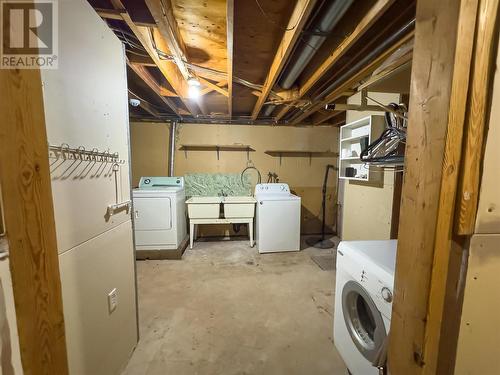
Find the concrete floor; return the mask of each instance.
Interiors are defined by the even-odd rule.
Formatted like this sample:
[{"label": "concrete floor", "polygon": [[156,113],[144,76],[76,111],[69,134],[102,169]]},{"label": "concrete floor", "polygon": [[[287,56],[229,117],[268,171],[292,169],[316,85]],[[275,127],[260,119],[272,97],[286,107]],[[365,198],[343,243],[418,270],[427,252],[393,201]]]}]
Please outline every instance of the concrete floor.
[{"label": "concrete floor", "polygon": [[346,374],[345,367],[332,342],[334,271],[323,271],[310,259],[311,255],[329,251],[309,248],[297,253],[259,254],[255,248],[248,248],[248,241],[219,241],[215,242],[196,242],[193,250],[187,250],[182,261],[139,261],[137,265],[138,277],[140,325],[141,339],[122,375],[209,374],[225,375],[234,374],[316,374]]}]

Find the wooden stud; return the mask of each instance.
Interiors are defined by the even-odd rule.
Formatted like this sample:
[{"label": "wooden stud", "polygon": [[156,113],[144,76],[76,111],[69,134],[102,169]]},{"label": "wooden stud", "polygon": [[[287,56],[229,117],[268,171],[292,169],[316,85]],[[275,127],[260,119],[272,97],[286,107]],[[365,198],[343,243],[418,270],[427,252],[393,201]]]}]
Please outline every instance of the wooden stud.
[{"label": "wooden stud", "polygon": [[465,136],[465,149],[462,167],[463,175],[460,181],[459,194],[459,214],[457,219],[456,230],[458,235],[472,235],[474,231],[479,194],[480,168],[483,151],[483,143],[486,124],[486,119],[491,81],[491,70],[494,63],[491,53],[495,50],[494,45],[498,38],[498,30],[494,29],[497,21],[498,0],[480,0],[479,17],[475,44],[476,48],[473,66],[471,88],[471,97],[469,103],[470,108],[467,115],[467,128]]},{"label": "wooden stud", "polygon": [[256,120],[259,113],[278,77],[293,49],[302,32],[308,18],[317,0],[298,0],[288,23],[287,29],[284,34],[268,73],[262,89],[262,92],[257,101],[252,112],[252,120]]},{"label": "wooden stud", "polygon": [[[402,194],[394,293],[388,356],[390,374],[436,374],[436,363],[443,361],[453,361],[441,350],[439,335],[453,334],[453,332],[437,332],[428,328],[435,324],[441,326],[441,315],[429,309],[436,307],[436,301],[430,301],[432,286],[431,279],[441,262],[435,260],[449,250],[449,247],[435,250],[440,203],[439,198],[442,185],[445,145],[449,128],[449,112],[454,104],[452,97],[456,92],[452,90],[452,84],[457,77],[454,68],[456,53],[461,53],[462,45],[457,45],[460,3],[455,0],[419,0],[417,4],[415,40],[413,57],[408,130],[405,157],[405,173]],[[446,286],[440,285],[433,295],[443,300]],[[440,321],[429,322],[431,317]],[[430,342],[434,342],[433,346],[426,346]],[[455,318],[450,316],[445,319]]]},{"label": "wooden stud", "polygon": [[[385,12],[394,2],[394,0],[378,0],[358,24],[351,34],[330,54],[312,74],[302,86],[299,90],[299,98],[303,97],[324,75],[371,27]],[[276,121],[280,120],[287,113],[290,108],[285,106],[280,111],[276,117]]]},{"label": "wooden stud", "polygon": [[228,110],[229,118],[232,119],[233,95],[233,59],[234,49],[233,45],[234,39],[234,0],[227,0],[226,15],[226,28],[227,38],[226,42],[227,52],[227,66],[228,98]]},{"label": "wooden stud", "polygon": [[48,157],[48,149],[43,102],[42,84],[39,70],[31,69],[0,69],[0,86],[4,95],[0,103],[0,113],[2,113],[2,124],[0,128],[0,181],[2,186],[5,221],[10,250],[10,269],[11,273],[22,365],[25,374],[38,375],[56,374],[68,375],[68,368],[64,321],[56,234]]},{"label": "wooden stud", "polygon": [[[457,47],[455,51],[454,68],[448,119],[448,127],[446,135],[437,221],[436,236],[434,247],[434,256],[431,281],[425,338],[424,357],[426,361],[425,373],[450,374],[454,372],[455,354],[458,337],[458,327],[460,323],[460,315],[453,310],[461,311],[461,300],[457,298],[454,285],[451,292],[447,286],[451,280],[458,279],[461,272],[461,251],[457,256],[453,249],[454,245],[453,230],[459,173],[462,156],[462,148],[468,97],[470,90],[469,83],[479,0],[462,0],[460,7],[460,16],[457,37]],[[437,357],[436,353],[448,353],[447,355],[442,354]],[[447,298],[453,302],[447,302]]]}]

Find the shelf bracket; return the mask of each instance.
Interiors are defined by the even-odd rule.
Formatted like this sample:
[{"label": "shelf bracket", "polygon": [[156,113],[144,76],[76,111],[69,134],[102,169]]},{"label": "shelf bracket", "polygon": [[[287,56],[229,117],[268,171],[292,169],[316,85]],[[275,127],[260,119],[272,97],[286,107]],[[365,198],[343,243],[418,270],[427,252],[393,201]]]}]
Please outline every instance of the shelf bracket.
[{"label": "shelf bracket", "polygon": [[221,159],[220,158],[220,148],[218,147],[216,147],[217,156],[217,160]]},{"label": "shelf bracket", "polygon": [[189,150],[185,149],[184,150],[185,159],[189,158],[188,157],[188,151]]}]

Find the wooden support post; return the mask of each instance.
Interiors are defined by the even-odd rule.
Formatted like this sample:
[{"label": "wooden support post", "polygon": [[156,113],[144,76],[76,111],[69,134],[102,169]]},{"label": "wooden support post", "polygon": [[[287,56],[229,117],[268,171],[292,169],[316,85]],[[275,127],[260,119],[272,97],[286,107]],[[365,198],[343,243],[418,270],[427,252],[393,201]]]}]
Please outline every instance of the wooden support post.
[{"label": "wooden support post", "polygon": [[234,30],[234,0],[227,0],[226,13],[226,20],[227,38],[226,42],[227,54],[227,65],[228,99],[228,114],[230,120],[232,118],[233,98],[233,57],[234,51],[233,44],[234,38],[233,34]]},{"label": "wooden support post", "polygon": [[445,0],[438,2],[431,0],[420,0],[417,4],[416,26],[406,151],[405,173],[402,196],[395,281],[395,290],[388,357],[390,374],[452,374],[457,333],[457,324],[444,324],[442,320],[453,321],[459,319],[460,301],[455,298],[454,305],[446,303],[450,295],[455,295],[454,284],[449,281],[458,279],[461,264],[452,260],[449,255],[456,246],[452,236],[452,228],[458,167],[460,159],[471,55],[473,46],[471,39],[474,35],[477,0]]},{"label": "wooden support post", "polygon": [[492,53],[498,40],[498,28],[496,30],[498,6],[498,0],[481,0],[479,11],[480,15],[477,23],[476,52],[474,57],[471,87],[471,97],[469,103],[470,107],[468,112],[467,129],[465,136],[465,149],[462,169],[464,174],[459,187],[460,210],[456,225],[457,235],[472,235],[474,231],[479,193],[480,171],[480,166],[483,153],[483,141],[485,133],[489,94],[491,82],[491,69],[493,65]]},{"label": "wooden support post", "polygon": [[0,182],[2,186],[5,220],[10,252],[10,263],[22,364],[25,375],[44,375],[51,374],[68,375],[67,355],[57,245],[48,157],[48,149],[40,72],[36,70],[0,70],[0,85],[3,94],[0,103],[0,112],[2,116],[0,131]]}]

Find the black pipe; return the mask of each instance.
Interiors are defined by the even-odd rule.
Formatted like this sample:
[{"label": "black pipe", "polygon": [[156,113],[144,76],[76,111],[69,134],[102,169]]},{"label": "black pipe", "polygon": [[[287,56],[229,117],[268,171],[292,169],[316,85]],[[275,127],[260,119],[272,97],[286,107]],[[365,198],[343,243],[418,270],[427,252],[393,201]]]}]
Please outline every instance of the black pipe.
[{"label": "black pipe", "polygon": [[386,39],[374,49],[366,55],[343,74],[317,95],[311,100],[316,101],[322,99],[339,87],[350,77],[352,76],[364,66],[400,39],[405,35],[412,29],[414,28],[415,22],[415,18],[410,21]]},{"label": "black pipe", "polygon": [[[322,190],[322,224],[321,241],[325,241],[325,230],[326,224],[325,226],[326,216],[326,199],[327,187],[328,177],[330,169],[334,170],[335,166],[328,164],[326,168]],[[338,180],[337,183],[338,185]]]}]

